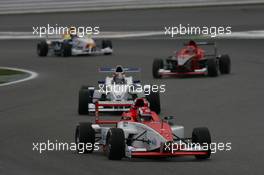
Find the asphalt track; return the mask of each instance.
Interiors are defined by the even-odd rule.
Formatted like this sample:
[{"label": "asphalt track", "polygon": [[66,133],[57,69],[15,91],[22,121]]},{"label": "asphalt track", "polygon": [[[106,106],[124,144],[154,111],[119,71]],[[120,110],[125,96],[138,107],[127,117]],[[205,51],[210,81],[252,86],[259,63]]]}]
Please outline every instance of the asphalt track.
[{"label": "asphalt track", "polygon": [[[228,53],[232,59],[232,74],[213,78],[188,78],[153,80],[151,74],[151,65],[154,57],[161,57],[169,55],[175,48],[180,46],[183,41],[179,40],[151,39],[134,39],[113,39],[115,54],[111,56],[56,58],[58,57],[37,58],[35,50],[37,40],[16,40],[0,42],[1,53],[0,62],[1,66],[18,67],[35,71],[39,73],[39,77],[31,81],[0,88],[0,174],[6,175],[23,174],[107,174],[111,175],[150,174],[253,174],[263,174],[264,170],[263,139],[263,111],[264,81],[263,40],[216,40],[221,53]],[[32,142],[46,142],[46,140],[68,142],[73,142],[75,125],[80,121],[89,121],[93,118],[77,115],[77,97],[79,87],[83,84],[93,85],[104,76],[97,73],[97,67],[117,65],[142,67],[142,73],[138,76],[146,83],[166,84],[166,93],[161,95],[162,107],[162,116],[171,115],[176,116],[178,123],[184,125],[186,129],[186,135],[190,135],[193,128],[197,126],[209,126],[214,142],[232,142],[232,150],[228,152],[216,152],[209,161],[197,161],[193,158],[154,159],[125,159],[121,161],[109,161],[101,152],[90,155],[79,155],[73,152],[45,152],[41,154],[33,150]],[[263,6],[249,7],[177,9],[123,11],[64,14],[0,16],[0,31],[17,30],[31,30],[32,25],[43,24],[59,20],[61,24],[98,24],[109,30],[148,30],[152,28],[160,28],[165,24],[173,25],[183,22],[194,24],[230,24],[237,30],[252,29],[263,29],[263,25],[260,21],[263,16]],[[195,12],[195,16],[190,12]]]}]

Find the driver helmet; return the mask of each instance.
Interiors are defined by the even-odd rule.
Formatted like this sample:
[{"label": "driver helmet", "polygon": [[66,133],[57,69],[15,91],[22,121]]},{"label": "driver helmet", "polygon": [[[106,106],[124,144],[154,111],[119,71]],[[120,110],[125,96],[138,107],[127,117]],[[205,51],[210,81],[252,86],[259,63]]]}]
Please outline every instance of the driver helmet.
[{"label": "driver helmet", "polygon": [[138,120],[141,122],[151,121],[152,120],[152,116],[151,111],[149,108],[145,107],[142,107],[138,109]]},{"label": "driver helmet", "polygon": [[186,49],[186,52],[189,54],[195,54],[196,52],[196,48],[194,46],[190,45],[188,45]]},{"label": "driver helmet", "polygon": [[197,45],[195,41],[191,40],[190,40],[187,46],[187,52],[190,54],[195,54],[197,51]]},{"label": "driver helmet", "polygon": [[197,45],[195,41],[191,40],[190,40],[188,44],[189,46],[193,46],[193,47],[197,48]]},{"label": "driver helmet", "polygon": [[123,70],[122,66],[117,66],[114,74],[113,79],[116,84],[124,84],[125,82],[125,74]]}]

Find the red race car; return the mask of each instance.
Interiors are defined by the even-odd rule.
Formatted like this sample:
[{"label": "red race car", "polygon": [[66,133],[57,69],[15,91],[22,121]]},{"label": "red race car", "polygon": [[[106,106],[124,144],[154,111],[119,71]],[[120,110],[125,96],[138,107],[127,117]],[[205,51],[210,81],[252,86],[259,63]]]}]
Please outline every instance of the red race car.
[{"label": "red race car", "polygon": [[[168,57],[165,61],[162,59],[155,59],[153,63],[152,72],[154,78],[160,78],[164,76],[171,76],[192,75],[207,75],[213,77],[218,76],[219,72],[222,74],[229,74],[231,70],[231,61],[229,55],[217,55],[217,49],[215,43],[203,42],[195,42],[191,40],[189,43],[186,43],[184,48],[177,52],[172,56]],[[209,53],[204,49],[199,46],[213,46],[213,53]]]},{"label": "red race car", "polygon": [[[76,128],[75,140],[77,145],[95,145],[88,150],[82,150],[86,146],[80,147],[78,146],[78,152],[83,153],[92,153],[95,147],[103,149],[109,159],[114,160],[119,160],[125,157],[131,158],[132,157],[166,157],[189,156],[194,156],[198,159],[206,159],[210,158],[211,152],[210,148],[211,140],[209,131],[206,127],[194,128],[191,139],[184,137],[184,127],[176,124],[173,121],[173,117],[166,117],[162,119],[154,112],[149,109],[149,104],[147,100],[143,98],[136,99],[134,104],[129,111],[122,114],[121,119],[117,121],[101,120],[98,111],[96,117],[95,124],[89,123],[79,123]],[[104,124],[115,124],[115,127],[108,127]]]}]

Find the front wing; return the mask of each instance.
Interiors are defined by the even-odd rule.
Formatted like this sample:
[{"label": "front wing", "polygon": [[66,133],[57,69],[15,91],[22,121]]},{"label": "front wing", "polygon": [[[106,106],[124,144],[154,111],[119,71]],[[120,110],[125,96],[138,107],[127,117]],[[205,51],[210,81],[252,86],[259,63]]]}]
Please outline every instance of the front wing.
[{"label": "front wing", "polygon": [[72,51],[72,55],[97,55],[108,54],[112,54],[113,52],[114,51],[110,48],[98,49],[94,50],[90,49],[86,48],[88,49],[79,49],[73,48]]},{"label": "front wing", "polygon": [[159,75],[166,77],[173,76],[181,76],[188,75],[186,76],[191,75],[207,75],[207,69],[205,68],[201,69],[197,69],[192,72],[172,72],[171,70],[161,69],[159,71]]},{"label": "front wing", "polygon": [[164,151],[163,147],[158,151],[148,151],[144,148],[139,148],[127,147],[126,156],[131,158],[132,157],[171,157],[184,156],[188,156],[205,155],[209,154],[211,153],[207,150],[203,150],[203,149],[199,147],[200,148],[186,148],[176,149],[172,151]]}]

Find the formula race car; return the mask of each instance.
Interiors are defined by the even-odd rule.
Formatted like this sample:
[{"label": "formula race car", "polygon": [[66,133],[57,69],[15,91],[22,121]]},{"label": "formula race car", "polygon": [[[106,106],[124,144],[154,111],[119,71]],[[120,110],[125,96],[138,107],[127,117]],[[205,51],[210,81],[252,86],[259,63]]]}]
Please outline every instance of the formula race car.
[{"label": "formula race car", "polygon": [[[75,135],[75,139],[76,145],[80,145],[77,150],[80,153],[93,153],[95,144],[99,151],[102,145],[102,147],[108,158],[112,160],[119,160],[125,157],[131,158],[132,157],[165,157],[188,156],[194,156],[198,159],[206,159],[210,158],[211,152],[210,148],[211,140],[210,132],[206,127],[202,127],[193,129],[192,136],[191,138],[184,137],[184,127],[176,124],[172,121],[173,117],[166,117],[161,120],[157,114],[149,109],[149,104],[147,100],[142,98],[138,98],[128,112],[124,112],[122,115],[121,120],[117,121],[100,120],[99,115],[96,117],[95,124],[84,122],[79,123],[76,128]],[[116,124],[116,127],[99,126],[102,124]],[[90,144],[89,150],[83,146]]]},{"label": "formula race car", "polygon": [[[188,44],[183,44],[186,46],[175,54],[176,55],[171,56],[164,60],[162,59],[155,59],[153,63],[152,72],[154,78],[160,78],[164,76],[171,76],[192,75],[207,75],[213,77],[218,76],[220,70],[220,74],[229,74],[231,69],[231,63],[229,55],[217,55],[217,49],[215,43],[203,42],[195,42],[191,40]],[[210,46],[211,49],[213,45],[213,52],[209,53],[199,46]]]},{"label": "formula race car", "polygon": [[108,40],[102,40],[101,47],[97,47],[95,40],[90,37],[80,37],[77,35],[70,35],[61,39],[47,39],[43,41],[40,41],[37,45],[37,52],[38,56],[43,57],[47,56],[49,52],[51,55],[67,57],[69,56],[84,55],[99,55],[97,54],[109,55],[113,53],[112,41]]},{"label": "formula race car", "polygon": [[134,80],[132,76],[126,76],[125,73],[130,72],[138,72],[141,70],[137,68],[124,68],[121,66],[116,66],[116,68],[100,68],[98,72],[113,73],[113,76],[109,77],[108,75],[103,81],[98,81],[98,88],[91,86],[82,86],[79,92],[79,101],[78,110],[79,114],[88,114],[96,111],[96,107],[100,111],[110,112],[121,111],[128,111],[136,98],[145,98],[149,101],[151,109],[157,113],[161,112],[160,111],[160,99],[159,92],[148,91],[148,94],[145,93],[142,85],[139,80]]}]

